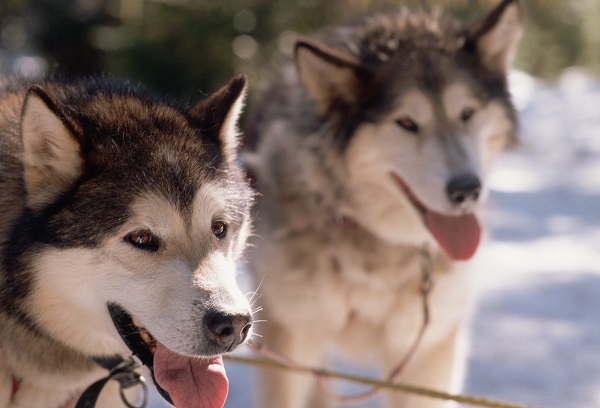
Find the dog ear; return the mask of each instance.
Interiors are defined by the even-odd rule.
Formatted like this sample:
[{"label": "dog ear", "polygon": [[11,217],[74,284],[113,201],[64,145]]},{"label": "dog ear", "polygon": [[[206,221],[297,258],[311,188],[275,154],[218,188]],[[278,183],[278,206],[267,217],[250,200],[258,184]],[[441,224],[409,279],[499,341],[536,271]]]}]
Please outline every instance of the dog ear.
[{"label": "dog ear", "polygon": [[295,50],[296,63],[301,80],[315,101],[319,115],[325,115],[336,102],[351,104],[358,100],[361,81],[368,72],[358,60],[349,55],[307,38],[302,38],[296,43]]},{"label": "dog ear", "polygon": [[245,74],[236,74],[229,82],[229,83],[191,109],[189,112],[190,117],[204,130],[211,131],[218,131],[218,137],[222,146],[223,153],[227,160],[234,161],[237,157],[240,134],[237,127],[238,121],[244,106],[244,101],[246,93],[247,82],[247,78]]},{"label": "dog ear", "polygon": [[83,161],[80,143],[76,136],[78,127],[68,118],[60,107],[40,85],[32,85],[26,94],[21,115],[21,134],[23,149],[24,180],[27,206],[35,210],[41,208],[70,187],[83,171]]},{"label": "dog ear", "polygon": [[519,0],[503,0],[499,5],[482,20],[474,25],[468,30],[466,46],[473,50],[478,56],[483,65],[495,72],[506,74],[511,65],[519,43],[523,33],[523,11]]}]

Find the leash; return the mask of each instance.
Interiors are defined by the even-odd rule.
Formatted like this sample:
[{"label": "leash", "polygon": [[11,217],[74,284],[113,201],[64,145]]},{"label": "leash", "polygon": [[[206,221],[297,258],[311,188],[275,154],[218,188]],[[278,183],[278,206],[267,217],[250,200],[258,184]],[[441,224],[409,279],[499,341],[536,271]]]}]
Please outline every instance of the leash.
[{"label": "leash", "polygon": [[223,358],[228,361],[235,363],[245,364],[259,367],[306,373],[325,377],[383,389],[408,393],[421,396],[448,401],[452,401],[473,406],[489,408],[534,408],[534,407],[489,399],[481,397],[468,395],[452,394],[431,389],[402,383],[391,383],[387,381],[372,379],[305,366],[293,367],[263,358],[251,358],[228,355],[224,355]]},{"label": "leash", "polygon": [[[259,367],[306,373],[315,376],[321,389],[325,391],[327,397],[337,402],[349,404],[361,402],[374,397],[384,390],[403,392],[420,396],[485,408],[535,408],[530,406],[495,400],[471,395],[453,394],[424,387],[411,385],[397,381],[415,353],[423,338],[430,320],[430,314],[428,297],[433,287],[433,259],[427,246],[423,245],[420,249],[421,261],[421,280],[419,290],[422,298],[423,316],[423,321],[415,340],[407,353],[399,364],[390,374],[387,380],[380,380],[351,375],[303,365],[287,357],[268,349],[264,344],[251,340],[247,344],[263,358],[255,358],[223,355],[223,359],[235,363],[245,364]],[[341,380],[353,383],[372,387],[372,389],[356,396],[340,396],[330,391],[325,382],[333,380]]]},{"label": "leash", "polygon": [[[149,390],[145,378],[134,370],[139,367],[132,357],[124,359],[118,355],[113,357],[103,357],[91,358],[101,367],[109,370],[109,374],[105,377],[97,381],[86,389],[77,401],[75,408],[94,408],[98,398],[103,388],[111,380],[118,381],[120,386],[119,391],[121,399],[127,408],[147,408],[149,400]],[[143,395],[142,401],[138,404],[130,402],[125,395],[126,390],[138,385],[142,387]],[[21,387],[22,379],[14,376],[11,377],[12,383],[10,400],[12,403]],[[3,349],[0,346],[0,355]]]},{"label": "leash", "polygon": [[[382,388],[377,385],[373,385],[371,389],[354,396],[343,396],[334,392],[329,385],[332,377],[330,372],[308,368],[300,364],[288,357],[271,350],[263,344],[252,340],[247,343],[256,353],[280,365],[293,370],[310,372],[316,377],[318,386],[328,399],[338,404],[355,404],[363,402],[373,398],[382,392]],[[400,362],[390,373],[387,378],[387,383],[391,384],[396,383],[403,373],[415,354],[424,337],[430,321],[430,313],[428,296],[433,288],[433,259],[426,243],[419,249],[421,260],[421,279],[419,287],[422,303],[423,319],[415,339],[407,352]]]},{"label": "leash", "polygon": [[[145,378],[134,370],[139,366],[132,358],[126,359],[119,357],[110,358],[102,358],[94,359],[98,364],[110,371],[108,375],[94,383],[85,390],[79,399],[75,408],[94,408],[100,393],[104,387],[109,381],[113,380],[119,382],[119,392],[122,402],[129,408],[146,408],[149,400],[149,389]],[[143,393],[142,401],[138,404],[129,401],[125,394],[126,389],[141,385]]]}]

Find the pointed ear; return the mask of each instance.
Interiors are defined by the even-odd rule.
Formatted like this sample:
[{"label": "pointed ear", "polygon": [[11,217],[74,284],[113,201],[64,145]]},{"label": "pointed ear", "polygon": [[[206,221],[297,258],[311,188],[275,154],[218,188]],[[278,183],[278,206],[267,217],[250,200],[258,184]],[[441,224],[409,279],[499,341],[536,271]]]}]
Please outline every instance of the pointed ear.
[{"label": "pointed ear", "polygon": [[358,60],[351,56],[310,39],[302,38],[295,45],[295,58],[300,78],[314,100],[319,114],[325,115],[336,102],[351,104],[356,102],[360,93],[360,84],[369,74],[366,68],[362,66]]},{"label": "pointed ear", "polygon": [[204,129],[218,131],[218,136],[222,146],[222,150],[226,160],[232,161],[237,158],[240,135],[237,126],[239,118],[243,109],[246,92],[247,78],[245,74],[237,74],[223,87],[190,110],[189,115]]},{"label": "pointed ear", "polygon": [[518,45],[523,33],[523,11],[519,0],[503,0],[498,6],[481,21],[472,26],[468,31],[466,45],[475,51],[483,65],[495,72],[499,72],[503,74],[507,73],[513,61]]},{"label": "pointed ear", "polygon": [[58,105],[43,88],[37,85],[33,85],[26,94],[21,115],[21,134],[23,150],[24,180],[27,206],[33,209],[40,209],[69,188],[72,184],[83,172],[83,162],[80,143],[75,134],[79,133],[76,126],[67,117]]}]

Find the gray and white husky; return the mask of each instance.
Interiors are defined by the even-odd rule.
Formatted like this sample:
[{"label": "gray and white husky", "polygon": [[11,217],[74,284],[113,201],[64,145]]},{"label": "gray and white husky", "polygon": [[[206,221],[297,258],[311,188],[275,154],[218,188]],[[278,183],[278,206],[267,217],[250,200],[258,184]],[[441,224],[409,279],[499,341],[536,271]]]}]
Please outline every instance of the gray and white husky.
[{"label": "gray and white husky", "polygon": [[[350,25],[327,30],[312,38],[300,38],[295,45],[295,61],[285,65],[254,105],[256,113],[249,122],[248,136],[251,147],[246,157],[248,168],[255,174],[258,192],[255,249],[249,254],[251,270],[261,285],[264,326],[260,329],[267,347],[315,368],[326,364],[326,351],[333,349],[365,362],[377,361],[384,376],[395,369],[414,343],[425,316],[420,291],[424,261],[431,256],[434,285],[429,297],[431,321],[421,342],[401,378],[407,382],[454,392],[460,387],[463,356],[457,355],[461,322],[465,314],[469,284],[464,262],[473,256],[481,239],[481,207],[487,196],[488,171],[495,156],[516,141],[516,114],[507,89],[507,74],[522,33],[522,9],[518,0],[504,0],[481,21],[466,27],[438,11],[411,12],[405,9],[370,14]],[[262,407],[293,408],[326,405],[311,376],[267,372],[264,379]],[[388,407],[438,407],[441,402],[389,392]]]},{"label": "gray and white husky", "polygon": [[[154,97],[135,86],[106,80],[91,80],[68,84],[49,80],[29,86],[17,83],[5,84],[0,92],[0,339],[0,408],[43,408],[73,407],[86,388],[101,378],[132,354],[150,369],[162,393],[178,407],[221,407],[227,393],[227,381],[219,354],[233,350],[249,335],[252,320],[248,302],[235,283],[235,263],[243,251],[250,227],[249,207],[254,195],[236,161],[238,136],[236,126],[246,88],[246,77],[241,75],[195,107],[187,108]],[[96,406],[124,407],[116,381],[110,381]],[[124,396],[134,403],[141,388],[135,386]]]}]

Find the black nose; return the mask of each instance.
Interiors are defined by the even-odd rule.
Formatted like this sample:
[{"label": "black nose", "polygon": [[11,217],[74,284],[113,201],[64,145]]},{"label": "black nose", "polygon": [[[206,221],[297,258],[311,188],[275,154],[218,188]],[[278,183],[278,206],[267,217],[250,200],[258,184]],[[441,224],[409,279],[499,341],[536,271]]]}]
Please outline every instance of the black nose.
[{"label": "black nose", "polygon": [[474,202],[478,200],[480,195],[482,186],[480,180],[476,175],[470,174],[464,174],[451,178],[446,187],[446,192],[449,199],[453,204],[458,205],[470,201]]},{"label": "black nose", "polygon": [[220,346],[232,349],[243,342],[247,337],[251,327],[251,316],[248,312],[236,314],[217,311],[208,311],[204,318],[204,323],[207,330],[207,336],[214,341]]}]

